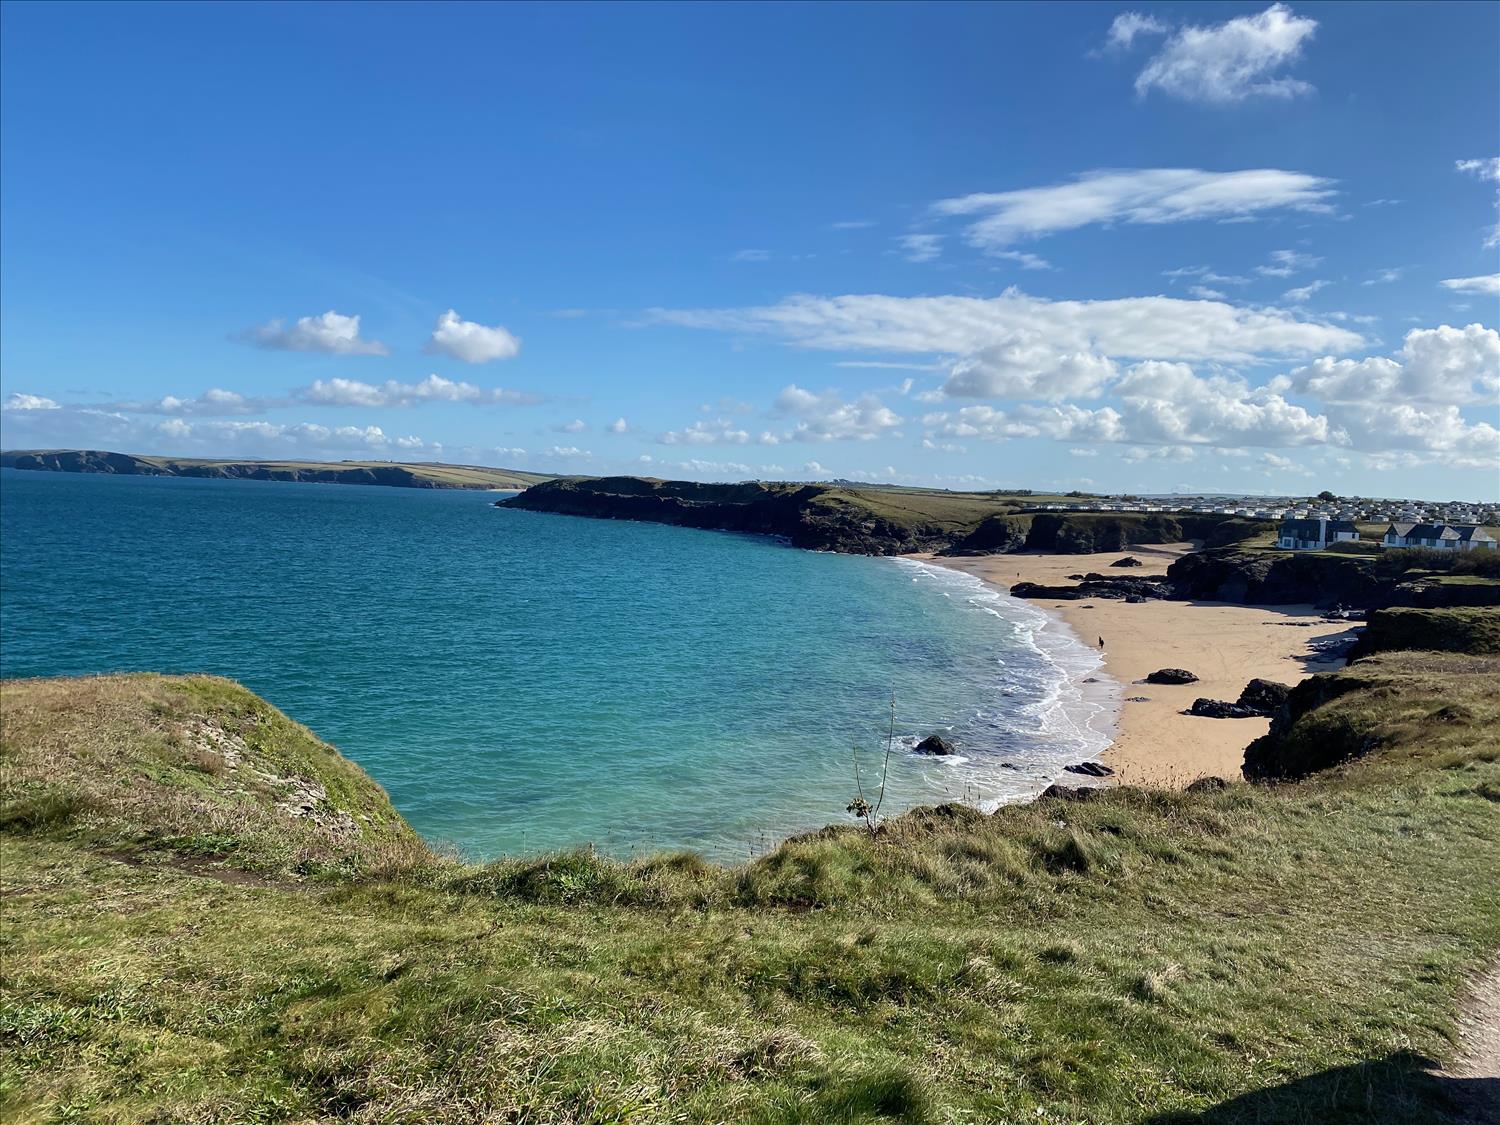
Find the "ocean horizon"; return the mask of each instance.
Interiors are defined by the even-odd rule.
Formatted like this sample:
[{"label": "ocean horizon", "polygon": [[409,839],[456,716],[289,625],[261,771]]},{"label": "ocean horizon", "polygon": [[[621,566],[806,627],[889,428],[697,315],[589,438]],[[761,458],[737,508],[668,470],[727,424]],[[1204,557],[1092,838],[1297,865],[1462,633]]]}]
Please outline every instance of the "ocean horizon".
[{"label": "ocean horizon", "polygon": [[[757,854],[795,833],[851,820],[856,747],[867,794],[880,771],[893,695],[897,716],[884,813],[955,799],[987,810],[1034,796],[1070,764],[1096,756],[1108,745],[1113,708],[1099,674],[1100,658],[1053,617],[968,575],[913,560],[812,553],[762,537],[497,509],[494,493],[1,471],[0,587],[5,619],[0,669],[7,678],[137,671],[214,673],[241,681],[361,764],[424,838],[476,859],[587,845],[621,857],[683,847],[726,861]],[[911,746],[932,732],[952,740],[960,753],[944,759],[914,754]]]}]

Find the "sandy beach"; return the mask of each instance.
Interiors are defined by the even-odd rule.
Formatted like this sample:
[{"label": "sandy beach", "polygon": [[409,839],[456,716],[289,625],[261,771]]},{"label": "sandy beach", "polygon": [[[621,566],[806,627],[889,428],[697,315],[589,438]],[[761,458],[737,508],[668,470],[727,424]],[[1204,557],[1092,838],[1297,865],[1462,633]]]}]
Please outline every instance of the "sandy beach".
[{"label": "sandy beach", "polygon": [[[1349,625],[1323,621],[1311,605],[1258,607],[1209,602],[1153,601],[1131,604],[1116,600],[1061,601],[1028,599],[1029,603],[1057,614],[1091,647],[1104,639],[1105,670],[1120,686],[1123,699],[1115,741],[1104,757],[1123,783],[1181,787],[1203,776],[1238,777],[1245,745],[1268,730],[1267,719],[1213,719],[1181,714],[1199,696],[1233,701],[1250,679],[1260,677],[1290,684],[1343,663],[1320,654],[1313,642],[1349,631]],[[1125,552],[1077,555],[1020,553],[963,558],[919,558],[962,571],[1003,587],[1024,581],[1066,586],[1069,575],[1090,572],[1135,576],[1161,575],[1175,558],[1192,549],[1190,544],[1140,546],[1127,552],[1145,564],[1139,568],[1109,570]],[[1178,686],[1144,684],[1146,674],[1167,667],[1185,668],[1200,677],[1197,683]]]}]

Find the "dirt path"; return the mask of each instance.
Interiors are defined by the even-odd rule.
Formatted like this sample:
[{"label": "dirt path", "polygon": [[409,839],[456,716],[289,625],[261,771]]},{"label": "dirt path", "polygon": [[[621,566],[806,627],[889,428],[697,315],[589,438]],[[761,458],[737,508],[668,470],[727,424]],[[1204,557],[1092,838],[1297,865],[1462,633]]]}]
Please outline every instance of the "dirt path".
[{"label": "dirt path", "polygon": [[1451,1081],[1451,1095],[1465,1115],[1457,1119],[1467,1125],[1500,1123],[1500,963],[1475,981],[1460,1021],[1461,1054],[1440,1075]]}]

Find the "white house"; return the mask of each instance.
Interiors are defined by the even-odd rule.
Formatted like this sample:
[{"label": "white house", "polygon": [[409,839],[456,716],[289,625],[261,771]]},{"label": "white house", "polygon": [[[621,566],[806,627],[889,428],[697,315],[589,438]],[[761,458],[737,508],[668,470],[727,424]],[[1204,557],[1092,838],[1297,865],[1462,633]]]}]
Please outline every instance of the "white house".
[{"label": "white house", "polygon": [[1451,550],[1497,549],[1496,538],[1477,525],[1461,524],[1391,522],[1382,536],[1381,545],[1387,547],[1423,547]]},{"label": "white house", "polygon": [[1344,541],[1357,541],[1360,535],[1352,521],[1322,518],[1311,519],[1287,519],[1282,522],[1278,531],[1277,546],[1291,550],[1318,550],[1326,548],[1330,543]]}]

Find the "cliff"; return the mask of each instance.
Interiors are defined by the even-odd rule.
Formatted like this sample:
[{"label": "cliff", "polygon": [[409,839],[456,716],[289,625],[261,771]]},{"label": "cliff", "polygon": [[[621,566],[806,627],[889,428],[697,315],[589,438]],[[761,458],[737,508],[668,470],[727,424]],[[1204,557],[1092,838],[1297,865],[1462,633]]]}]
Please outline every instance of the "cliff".
[{"label": "cliff", "polygon": [[799,547],[838,552],[883,555],[927,551],[963,555],[1000,553],[1024,549],[1074,554],[1116,550],[1131,544],[1205,538],[1215,541],[1264,532],[1265,524],[1216,516],[1155,514],[1025,511],[1032,498],[1002,493],[951,493],[933,490],[834,484],[767,483],[706,484],[633,477],[561,478],[531,487],[517,497],[499,502],[502,506],[596,518],[638,520],[701,528],[776,535]]},{"label": "cliff", "polygon": [[932,511],[880,512],[858,491],[834,485],[773,483],[709,484],[630,477],[562,478],[534,486],[516,496],[498,501],[497,506],[594,518],[635,520],[698,528],[778,536],[801,548],[859,554],[888,555],[946,548],[955,533],[950,512]]},{"label": "cliff", "polygon": [[95,450],[22,450],[0,453],[0,466],[14,469],[112,475],[159,476],[374,485],[432,489],[518,489],[548,479],[545,475],[484,467],[437,463],[264,461],[246,461],[156,457]]}]

